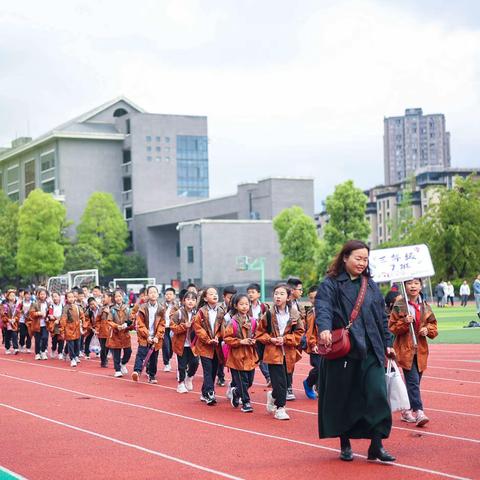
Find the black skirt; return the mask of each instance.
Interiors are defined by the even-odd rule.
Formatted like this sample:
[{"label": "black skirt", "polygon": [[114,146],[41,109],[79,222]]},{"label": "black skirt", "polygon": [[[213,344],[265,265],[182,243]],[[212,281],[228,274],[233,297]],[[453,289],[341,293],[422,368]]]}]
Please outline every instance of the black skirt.
[{"label": "black skirt", "polygon": [[329,438],[343,436],[355,439],[365,438],[370,439],[377,435],[383,438],[388,438],[392,424],[392,415],[387,399],[385,376],[385,369],[378,361],[373,352],[369,350],[365,359],[354,359],[346,358],[334,360],[323,360],[320,368],[318,417],[320,438]]}]

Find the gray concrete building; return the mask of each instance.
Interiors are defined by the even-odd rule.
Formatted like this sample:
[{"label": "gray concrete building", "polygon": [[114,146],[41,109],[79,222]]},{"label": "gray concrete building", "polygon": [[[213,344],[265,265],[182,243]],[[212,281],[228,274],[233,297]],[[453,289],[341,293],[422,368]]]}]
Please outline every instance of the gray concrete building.
[{"label": "gray concrete building", "polygon": [[444,114],[432,114],[424,115],[421,108],[405,109],[405,116],[385,117],[384,122],[384,167],[385,185],[395,184],[408,178],[418,170],[426,167],[447,168],[451,166],[450,149],[450,134],[446,131],[445,118]]}]

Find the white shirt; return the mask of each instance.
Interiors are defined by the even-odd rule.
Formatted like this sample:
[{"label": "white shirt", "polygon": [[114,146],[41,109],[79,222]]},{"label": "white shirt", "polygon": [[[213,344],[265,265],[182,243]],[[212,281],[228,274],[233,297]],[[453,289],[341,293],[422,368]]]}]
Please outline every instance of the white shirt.
[{"label": "white shirt", "polygon": [[19,321],[21,323],[25,323],[26,318],[28,315],[32,302],[32,301],[26,302],[28,301],[23,301],[22,304],[22,313],[21,317]]},{"label": "white shirt", "polygon": [[149,322],[149,334],[152,338],[154,336],[155,328],[155,319],[156,313],[158,309],[158,304],[153,305],[152,306],[150,302],[148,302]]},{"label": "white shirt", "polygon": [[208,307],[208,310],[209,322],[213,335],[215,335],[215,324],[217,313],[217,308],[212,308]]},{"label": "white shirt", "polygon": [[170,327],[170,313],[173,306],[173,302],[171,303],[165,303],[166,308],[165,319],[165,327],[168,328]]},{"label": "white shirt", "polygon": [[460,288],[460,295],[470,295],[470,289],[468,284],[462,284]]},{"label": "white shirt", "polygon": [[[191,327],[187,328],[187,329],[184,346],[187,347],[191,347],[190,337]],[[193,313],[194,312],[189,312],[188,315],[188,320],[190,323]],[[179,320],[181,317],[181,312],[179,312]]]},{"label": "white shirt", "polygon": [[278,311],[280,310],[276,310],[276,317],[279,329],[279,332],[281,336],[283,336],[288,322],[290,318],[290,317],[288,309],[287,309],[283,312]]},{"label": "white shirt", "polygon": [[259,301],[256,306],[253,306],[253,303],[251,307],[252,312],[252,316],[256,319],[259,319],[261,314],[261,305]]},{"label": "white shirt", "polygon": [[41,327],[45,327],[46,326],[46,322],[45,318],[47,313],[47,303],[45,302],[41,303],[40,304],[40,310],[43,316],[43,317],[40,318],[40,325]]},{"label": "white shirt", "polygon": [[54,316],[57,320],[61,318],[63,308],[61,304],[53,304],[53,314]]}]

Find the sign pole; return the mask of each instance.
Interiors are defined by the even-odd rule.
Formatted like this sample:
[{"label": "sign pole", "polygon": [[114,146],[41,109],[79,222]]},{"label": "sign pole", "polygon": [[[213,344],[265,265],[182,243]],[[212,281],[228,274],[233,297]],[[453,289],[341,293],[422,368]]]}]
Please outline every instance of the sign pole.
[{"label": "sign pole", "polygon": [[[413,322],[409,324],[409,327],[410,333],[412,337],[413,344],[415,351],[417,350],[417,346],[418,344],[414,326]],[[408,298],[406,292],[405,284],[404,281],[401,281],[401,289],[406,303],[407,313],[408,315]]]},{"label": "sign pole", "polygon": [[264,303],[265,301],[265,260],[262,256],[260,259],[260,265],[261,285],[261,302]]}]

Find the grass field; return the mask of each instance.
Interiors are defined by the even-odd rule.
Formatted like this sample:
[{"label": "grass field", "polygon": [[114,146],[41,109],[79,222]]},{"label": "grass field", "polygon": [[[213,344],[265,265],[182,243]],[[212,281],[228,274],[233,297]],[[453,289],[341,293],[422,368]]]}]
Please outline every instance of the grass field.
[{"label": "grass field", "polygon": [[442,343],[451,344],[480,344],[480,328],[462,328],[472,320],[479,320],[476,313],[475,305],[469,305],[466,307],[461,307],[457,306],[453,307],[438,308],[434,307],[434,312],[437,319],[439,332],[438,337],[430,342],[436,344]]}]

